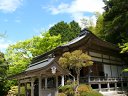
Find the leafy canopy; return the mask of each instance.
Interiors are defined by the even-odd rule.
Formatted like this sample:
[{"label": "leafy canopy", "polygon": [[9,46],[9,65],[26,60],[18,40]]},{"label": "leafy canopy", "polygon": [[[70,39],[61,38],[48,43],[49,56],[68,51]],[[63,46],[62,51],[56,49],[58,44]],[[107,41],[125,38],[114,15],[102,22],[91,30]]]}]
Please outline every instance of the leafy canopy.
[{"label": "leafy canopy", "polygon": [[106,6],[104,7],[105,11],[103,15],[104,17],[104,24],[103,29],[105,30],[103,30],[105,34],[106,37],[105,38],[106,40],[115,44],[119,43],[126,42],[128,38],[128,26],[127,28],[128,24],[128,5],[127,7],[128,3],[128,0],[104,0]]},{"label": "leafy canopy", "polygon": [[0,52],[0,92],[1,96],[5,96],[7,93],[9,89],[8,85],[7,84],[7,75],[8,65],[5,59],[4,54]]},{"label": "leafy canopy", "polygon": [[75,70],[77,74],[77,84],[79,84],[79,77],[81,68],[84,67],[91,66],[93,63],[90,56],[87,54],[82,52],[82,50],[76,50],[72,52],[65,52],[62,56],[61,58],[60,56],[59,63],[63,68],[74,69],[75,69]]},{"label": "leafy canopy", "polygon": [[63,21],[62,21],[60,22],[59,22],[49,29],[49,32],[51,36],[55,35],[55,36],[60,34],[61,36],[61,40],[62,42],[66,42],[71,40],[78,36],[79,32],[80,34],[81,29],[77,22],[73,21],[68,24]]},{"label": "leafy canopy", "polygon": [[80,68],[92,65],[93,64],[91,60],[91,57],[85,53],[82,52],[82,50],[76,50],[72,52],[65,52],[62,56],[61,58],[60,56],[59,63],[63,68],[68,68],[69,66],[69,69],[76,68]]},{"label": "leafy canopy", "polygon": [[47,33],[43,34],[40,36],[36,36],[31,39],[26,40],[21,42],[15,43],[17,44],[11,45],[9,46],[6,52],[6,57],[9,63],[9,69],[8,74],[11,75],[16,74],[25,70],[33,57],[34,57],[49,51],[50,50],[51,50],[61,44],[61,37],[60,35],[56,36],[51,36],[48,31]]}]

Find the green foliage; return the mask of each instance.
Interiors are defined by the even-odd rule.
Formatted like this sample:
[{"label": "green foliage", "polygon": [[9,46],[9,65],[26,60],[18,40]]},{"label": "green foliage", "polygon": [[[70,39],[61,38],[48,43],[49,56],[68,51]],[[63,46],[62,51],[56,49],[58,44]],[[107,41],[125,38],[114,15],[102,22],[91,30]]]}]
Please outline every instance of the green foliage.
[{"label": "green foliage", "polygon": [[[10,90],[8,91],[8,95],[11,96],[17,96],[18,94],[18,86],[12,86]],[[23,86],[21,87],[20,88],[20,95],[25,96],[25,87]],[[30,86],[27,86],[28,89],[30,89]]]},{"label": "green foliage", "polygon": [[92,92],[84,92],[80,93],[80,95],[78,96],[103,96],[103,95],[95,91],[90,91]]},{"label": "green foliage", "polygon": [[56,24],[52,27],[49,29],[49,32],[51,36],[55,35],[55,36],[60,34],[62,38],[61,39],[62,42],[66,42],[71,40],[78,36],[78,34],[79,34],[81,29],[78,24],[79,23],[77,23],[74,21],[73,21],[68,24],[63,21],[60,22]]},{"label": "green foliage", "polygon": [[120,48],[122,48],[122,49],[121,53],[128,52],[128,42],[126,43],[125,43],[121,46],[120,44]]},{"label": "green foliage", "polygon": [[87,92],[91,92],[92,90],[93,89],[89,86],[84,84],[80,84],[82,85],[79,85],[77,89],[78,93]]},{"label": "green foliage", "polygon": [[76,50],[72,52],[65,52],[62,56],[61,58],[60,56],[59,63],[60,65],[65,68],[69,67],[70,69],[75,68],[80,68],[92,65],[94,63],[91,61],[91,57],[85,53],[82,52],[82,50]]},{"label": "green foliage", "polygon": [[68,41],[69,41],[77,37],[79,34],[81,30],[81,29],[78,23],[73,20],[74,21],[72,21],[67,25],[69,25],[70,33],[68,34],[69,36],[70,37]]},{"label": "green foliage", "polygon": [[126,0],[111,0],[107,1],[109,0],[104,0],[104,1],[106,5],[104,8],[105,10],[104,15],[103,13],[104,19],[104,23],[103,30],[105,34],[105,39],[110,42],[117,44],[118,43],[127,42],[128,36],[128,26],[127,28],[128,24],[128,9],[127,11],[128,6],[126,5],[128,5],[128,1]]},{"label": "green foliage", "polygon": [[81,84],[83,85],[79,85],[77,89],[78,93],[78,95],[76,96],[103,96],[103,95],[95,91],[93,91],[93,90],[89,85]]},{"label": "green foliage", "polygon": [[104,40],[105,39],[105,35],[103,29],[103,19],[104,19],[102,14],[101,14],[97,12],[96,11],[96,15],[95,13],[97,19],[95,29],[94,34]]},{"label": "green foliage", "polygon": [[63,68],[75,69],[75,70],[77,74],[77,84],[79,84],[79,77],[81,68],[84,67],[90,66],[94,63],[91,61],[91,57],[85,53],[82,52],[82,50],[76,50],[72,52],[65,52],[62,56],[61,58],[60,56],[59,63]]},{"label": "green foliage", "polygon": [[12,86],[10,90],[8,91],[8,95],[18,95],[18,86]]},{"label": "green foliage", "polygon": [[[120,48],[122,48],[122,49],[121,53],[126,52],[128,52],[128,26],[127,28],[128,24],[128,0],[104,0],[106,6],[104,7],[105,11],[103,15],[104,19],[103,22],[103,30],[105,35],[105,39],[108,41],[113,43],[116,44],[120,43]],[[123,57],[125,60],[126,61],[128,60],[127,57]],[[126,68],[125,71],[127,70]]]},{"label": "green foliage", "polygon": [[66,94],[62,93],[58,93],[58,95],[56,96],[68,96]]},{"label": "green foliage", "polygon": [[61,36],[60,35],[54,36],[56,35],[51,36],[49,33],[49,32],[42,34],[42,36],[40,37],[34,37],[32,40],[32,44],[30,49],[29,47],[29,50],[34,58],[36,56],[39,55],[40,55],[49,51],[60,45],[61,45]]},{"label": "green foliage", "polygon": [[61,37],[60,35],[56,36],[51,36],[48,31],[47,33],[45,33],[40,36],[36,36],[31,39],[30,39],[16,43],[17,44],[11,45],[9,46],[6,52],[6,58],[9,63],[9,68],[8,75],[13,75],[21,72],[25,70],[30,62],[32,58],[38,55],[40,55],[51,50],[61,44]]},{"label": "green foliage", "polygon": [[74,85],[73,84],[69,85],[62,86],[59,88],[59,92],[62,92],[68,96],[74,96],[75,92],[74,89]]},{"label": "green foliage", "polygon": [[8,65],[4,57],[4,54],[0,52],[0,92],[1,96],[2,96],[6,95],[8,90],[9,90],[9,87],[7,83],[8,82],[7,79],[7,73]]},{"label": "green foliage", "polygon": [[[72,84],[71,85],[65,85],[65,86],[62,86],[59,88],[59,91],[60,93],[58,94],[58,96],[103,96],[103,95],[96,91],[93,91],[93,89],[88,85],[83,84],[76,87],[74,87],[74,85]],[[75,89],[76,88],[76,89]]]}]

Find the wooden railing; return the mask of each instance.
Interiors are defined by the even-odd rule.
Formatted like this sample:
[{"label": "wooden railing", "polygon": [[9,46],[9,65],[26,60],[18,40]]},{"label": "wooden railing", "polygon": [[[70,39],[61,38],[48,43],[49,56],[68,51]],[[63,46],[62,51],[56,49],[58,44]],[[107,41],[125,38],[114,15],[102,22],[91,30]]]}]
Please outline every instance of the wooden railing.
[{"label": "wooden railing", "polygon": [[84,83],[85,82],[119,82],[128,81],[128,77],[110,77],[96,76],[90,76],[86,77],[80,77],[80,82]]}]

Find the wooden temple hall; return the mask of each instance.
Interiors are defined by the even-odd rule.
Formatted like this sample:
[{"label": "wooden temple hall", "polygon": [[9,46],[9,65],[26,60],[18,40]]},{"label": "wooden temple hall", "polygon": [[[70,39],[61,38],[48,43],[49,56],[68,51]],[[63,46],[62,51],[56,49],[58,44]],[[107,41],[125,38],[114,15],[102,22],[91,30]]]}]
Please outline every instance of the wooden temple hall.
[{"label": "wooden temple hall", "polygon": [[[23,72],[12,76],[12,79],[17,79],[19,83],[18,84],[18,92],[19,96],[20,96],[20,86],[24,86],[26,91],[26,96],[29,92],[30,96],[55,96],[58,92],[57,88],[60,86],[64,86],[65,83],[66,85],[66,81],[69,78],[73,80],[76,75],[73,71],[71,73],[67,70],[60,67],[58,63],[58,59],[61,57],[64,52],[77,50],[81,50],[84,52],[86,52],[91,56],[94,63],[92,66],[88,67],[82,68],[80,76],[80,83],[88,83],[94,89],[98,91],[105,91],[118,90],[128,86],[128,77],[127,79],[128,74],[122,71],[123,69],[128,67],[127,62],[128,64],[127,54],[120,54],[120,49],[115,45],[108,42],[102,40],[97,37],[88,30],[86,29],[85,29],[81,31],[80,35],[71,41],[66,44],[59,46],[52,50],[46,53],[41,55],[34,58],[28,68]],[[30,89],[28,91],[27,85],[29,84],[30,85]]]}]

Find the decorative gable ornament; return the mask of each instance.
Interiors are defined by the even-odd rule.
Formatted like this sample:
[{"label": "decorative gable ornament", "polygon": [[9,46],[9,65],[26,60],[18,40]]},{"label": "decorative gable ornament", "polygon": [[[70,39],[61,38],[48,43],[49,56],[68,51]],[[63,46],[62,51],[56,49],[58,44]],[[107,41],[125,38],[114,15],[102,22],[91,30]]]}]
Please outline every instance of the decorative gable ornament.
[{"label": "decorative gable ornament", "polygon": [[51,67],[52,74],[55,74],[56,72],[56,67],[54,66]]}]

